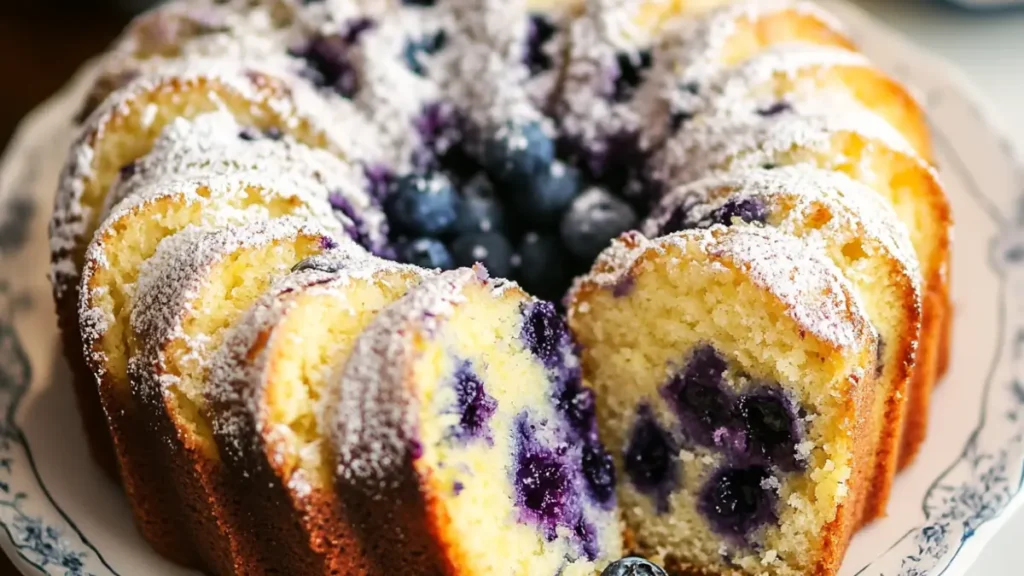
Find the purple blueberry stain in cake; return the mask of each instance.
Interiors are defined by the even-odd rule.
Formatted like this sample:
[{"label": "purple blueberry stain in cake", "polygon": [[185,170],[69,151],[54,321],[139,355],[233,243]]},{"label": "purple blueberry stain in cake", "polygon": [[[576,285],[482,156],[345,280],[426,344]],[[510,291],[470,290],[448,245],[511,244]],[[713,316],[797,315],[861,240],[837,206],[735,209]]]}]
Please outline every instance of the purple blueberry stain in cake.
[{"label": "purple blueberry stain in cake", "polygon": [[650,405],[645,403],[638,406],[636,418],[623,454],[626,473],[631,483],[637,490],[653,499],[658,514],[669,512],[669,495],[676,490],[680,483],[680,465],[678,459],[678,447],[670,432],[660,425]]},{"label": "purple blueberry stain in cake", "polygon": [[138,160],[127,163],[119,169],[119,176],[121,181],[125,181],[129,179],[134,176],[137,170],[138,166]]},{"label": "purple blueberry stain in cake", "polygon": [[514,457],[513,481],[515,489],[515,505],[519,509],[521,521],[540,527],[548,541],[556,539],[558,526],[573,529],[581,508],[578,488],[572,466],[568,458],[568,445],[562,448],[545,446],[539,439],[535,426],[531,424],[529,416],[525,412],[516,417],[514,428],[516,451]]},{"label": "purple blueberry stain in cake", "polygon": [[885,368],[886,341],[879,333],[876,340],[876,356],[875,377],[877,378],[881,377],[884,372]]},{"label": "purple blueberry stain in cake", "polygon": [[793,403],[780,388],[773,386],[764,386],[741,396],[737,401],[735,411],[742,424],[747,440],[746,456],[756,463],[770,465],[784,472],[794,472],[803,469],[803,464],[797,457],[797,447],[802,435],[800,423]]},{"label": "purple blueberry stain in cake", "polygon": [[785,101],[778,101],[768,106],[758,109],[757,112],[760,116],[767,117],[773,117],[793,110],[792,105]]},{"label": "purple blueberry stain in cake", "polygon": [[482,439],[489,443],[493,440],[489,424],[497,408],[497,400],[487,393],[483,382],[474,370],[472,364],[467,361],[459,362],[452,378],[452,386],[456,394],[456,403],[452,410],[459,416],[459,423],[449,431],[451,437],[461,442]]},{"label": "purple blueberry stain in cake", "polygon": [[465,485],[459,481],[455,481],[453,484],[453,496],[459,496],[465,488]]},{"label": "purple blueberry stain in cake", "polygon": [[523,322],[521,333],[521,339],[534,356],[540,360],[548,370],[562,372],[566,370],[565,360],[567,353],[574,348],[572,338],[565,320],[557,311],[554,305],[549,302],[540,301],[526,305],[522,309]]},{"label": "purple blueberry stain in cake", "polygon": [[713,473],[707,480],[699,495],[697,506],[699,511],[714,532],[738,545],[750,545],[759,529],[777,522],[778,482],[765,467],[757,466],[737,468],[726,466]]},{"label": "purple blueberry stain in cake", "polygon": [[711,346],[701,346],[694,351],[683,370],[670,379],[660,392],[676,414],[683,434],[698,445],[709,447],[715,446],[715,434],[720,428],[734,428],[732,413],[733,398],[731,393],[725,388],[724,377],[727,367],[725,359]]},{"label": "purple blueberry stain in cake", "polygon": [[527,39],[524,56],[524,61],[532,77],[553,68],[553,60],[547,49],[547,45],[555,36],[557,29],[553,22],[545,16],[540,14],[531,14],[529,19]]},{"label": "purple blueberry stain in cake", "polygon": [[736,219],[746,223],[765,223],[768,216],[767,207],[761,199],[756,197],[748,197],[744,198],[733,198],[714,211],[708,218],[711,224],[732,225]]},{"label": "purple blueberry stain in cake", "polygon": [[598,531],[594,525],[586,519],[581,513],[573,530],[574,535],[580,547],[581,552],[587,560],[592,561],[596,560],[600,552],[599,537]]},{"label": "purple blueberry stain in cake", "polygon": [[358,42],[360,37],[375,26],[375,22],[367,18],[360,18],[349,22],[341,33],[316,36],[305,48],[293,52],[293,56],[304,59],[308,64],[307,74],[313,82],[319,86],[331,88],[344,97],[352,98],[358,90],[359,80],[357,71],[351,59],[351,51]]},{"label": "purple blueberry stain in cake", "polygon": [[628,101],[643,81],[653,64],[652,52],[648,50],[640,50],[635,52],[620,52],[616,57],[616,67],[617,71],[613,94],[613,99],[618,102]]},{"label": "purple blueberry stain in cake", "polygon": [[378,206],[382,206],[384,202],[392,190],[396,179],[393,171],[388,167],[381,165],[364,166],[364,175],[367,185],[367,191],[374,203]]},{"label": "purple blueberry stain in cake", "polygon": [[594,442],[583,447],[582,454],[582,471],[587,484],[589,494],[596,503],[606,508],[614,506],[614,499],[616,483],[616,472],[612,456],[604,448],[600,443]]},{"label": "purple blueberry stain in cake", "polygon": [[617,280],[612,289],[612,295],[616,298],[624,298],[630,295],[634,291],[636,280],[632,274],[626,274]]},{"label": "purple blueberry stain in cake", "polygon": [[596,404],[593,390],[582,385],[580,370],[568,370],[563,373],[568,377],[563,381],[555,383],[556,393],[555,401],[557,410],[566,420],[572,433],[579,439],[588,443],[594,443],[598,441],[596,417]]},{"label": "purple blueberry stain in cake", "polygon": [[344,216],[341,220],[346,234],[359,245],[380,256],[386,247],[380,246],[381,242],[372,235],[366,222],[355,207],[342,192],[333,192],[328,195],[328,200],[333,210]]},{"label": "purple blueberry stain in cake", "polygon": [[319,243],[322,250],[331,250],[337,248],[339,245],[337,241],[333,238],[329,236],[323,236],[319,238]]},{"label": "purple blueberry stain in cake", "polygon": [[439,158],[463,139],[463,121],[457,110],[452,104],[445,102],[434,102],[426,105],[414,121],[414,127],[425,146]]}]

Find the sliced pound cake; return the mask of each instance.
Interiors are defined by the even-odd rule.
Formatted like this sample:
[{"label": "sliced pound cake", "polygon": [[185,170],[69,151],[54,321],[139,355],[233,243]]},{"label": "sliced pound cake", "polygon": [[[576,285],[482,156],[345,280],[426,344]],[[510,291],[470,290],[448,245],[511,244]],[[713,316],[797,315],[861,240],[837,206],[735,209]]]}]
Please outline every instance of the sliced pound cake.
[{"label": "sliced pound cake", "polygon": [[762,169],[708,178],[674,190],[661,201],[641,230],[651,239],[686,229],[741,225],[772,226],[821,248],[852,284],[879,338],[877,348],[881,362],[872,421],[876,469],[870,490],[860,491],[867,500],[863,507],[862,523],[883,515],[896,468],[904,422],[908,384],[914,370],[921,322],[920,270],[909,237],[889,204],[867,187],[838,172],[822,171],[806,164],[769,170]]},{"label": "sliced pound cake", "polygon": [[380,309],[395,301],[430,272],[344,251],[311,258],[272,286],[230,330],[211,362],[206,394],[214,434],[229,484],[236,497],[225,501],[227,507],[239,506],[234,515],[247,520],[228,529],[251,543],[253,548],[275,551],[267,559],[269,568],[281,574],[365,574],[369,569],[335,492],[333,458],[322,431],[320,401],[330,375],[342,370],[356,340]]},{"label": "sliced pound cake", "polygon": [[483,268],[455,270],[427,279],[379,315],[358,339],[342,376],[328,387],[324,418],[335,452],[338,490],[370,562],[379,573],[408,575],[551,574],[590,576],[621,554],[621,532],[615,513],[613,464],[598,439],[591,392],[581,387],[578,362],[568,330],[551,304],[536,301],[507,281],[489,280]]},{"label": "sliced pound cake", "polygon": [[205,403],[206,375],[209,358],[217,349],[227,328],[264,292],[271,282],[303,259],[339,246],[334,238],[300,218],[289,217],[220,229],[208,229],[192,226],[162,241],[153,255],[141,268],[127,332],[128,371],[133,401],[142,424],[118,440],[128,446],[122,452],[140,457],[139,461],[123,463],[134,473],[141,473],[156,484],[151,495],[167,496],[165,501],[146,501],[147,511],[156,516],[145,519],[164,528],[201,556],[191,560],[214,574],[238,573],[244,566],[266,566],[265,556],[273,551],[246,549],[244,541],[228,528],[237,522],[222,503],[233,496],[225,488]]},{"label": "sliced pound cake", "polygon": [[580,343],[585,377],[596,393],[601,434],[623,475],[618,495],[632,549],[646,556],[661,559],[672,573],[804,575],[834,573],[861,514],[857,506],[871,485],[876,457],[871,438],[878,369],[877,337],[851,285],[832,262],[805,242],[773,228],[715,226],[709,229],[689,230],[649,241],[639,233],[627,233],[601,256],[590,275],[578,281],[569,312],[570,324]]},{"label": "sliced pound cake", "polygon": [[936,171],[919,157],[901,135],[876,115],[864,109],[839,107],[826,114],[797,114],[784,112],[752,122],[718,117],[705,117],[695,120],[670,140],[657,160],[655,169],[662,182],[690,182],[717,173],[804,164],[843,173],[871,188],[891,205],[909,233],[921,269],[923,302],[921,338],[913,380],[910,387],[900,457],[900,468],[905,467],[912,461],[925,437],[932,390],[940,374],[948,348],[951,310],[949,284],[952,217],[949,201]]}]

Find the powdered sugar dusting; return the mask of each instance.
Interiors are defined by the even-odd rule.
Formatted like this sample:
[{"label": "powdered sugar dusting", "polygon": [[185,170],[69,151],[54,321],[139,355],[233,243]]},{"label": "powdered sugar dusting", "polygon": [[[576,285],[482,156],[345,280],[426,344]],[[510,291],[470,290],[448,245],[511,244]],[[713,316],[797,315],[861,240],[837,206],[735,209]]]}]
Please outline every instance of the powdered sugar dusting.
[{"label": "powdered sugar dusting", "polygon": [[[276,340],[290,336],[279,329],[282,322],[295,307],[300,296],[315,294],[331,295],[347,302],[346,291],[356,280],[381,282],[400,273],[411,277],[430,273],[413,267],[401,265],[348,250],[333,250],[315,257],[323,265],[299,270],[280,279],[259,299],[231,329],[209,364],[207,399],[216,408],[212,411],[214,430],[230,449],[241,452],[245,445],[269,444],[264,392],[273,374],[269,373],[268,354],[275,346]],[[264,437],[249,437],[253,433]]]},{"label": "powdered sugar dusting", "polygon": [[650,240],[638,232],[627,233],[601,256],[592,273],[579,280],[574,289],[572,315],[586,314],[587,294],[595,290],[612,290],[622,281],[657,259],[682,258],[702,263],[712,269],[723,266],[738,271],[759,287],[769,292],[785,306],[788,315],[804,329],[822,340],[838,347],[857,349],[873,341],[872,330],[855,296],[855,291],[834,263],[820,254],[819,250],[781,231],[772,228],[715,226],[708,229],[689,230]]},{"label": "powdered sugar dusting", "polygon": [[767,205],[769,211],[787,215],[773,225],[789,233],[795,233],[791,226],[812,218],[825,206],[829,217],[827,223],[812,230],[807,240],[817,244],[839,245],[859,237],[877,245],[887,257],[893,259],[918,288],[921,281],[917,258],[908,233],[891,206],[872,189],[839,172],[822,170],[809,165],[797,165],[768,170],[758,169],[713,176],[674,190],[666,196],[641,228],[647,236],[655,237],[676,210],[688,205],[687,220],[702,228],[707,217],[727,203],[756,198]]},{"label": "powdered sugar dusting", "polygon": [[359,338],[341,377],[330,383],[324,399],[324,424],[337,455],[337,474],[346,481],[376,485],[394,480],[394,474],[408,460],[412,444],[416,439],[415,405],[418,401],[404,383],[415,359],[414,343],[421,338],[430,338],[466,299],[464,292],[467,285],[484,283],[473,269],[464,268],[428,278],[398,301],[383,311]]},{"label": "powdered sugar dusting", "polygon": [[[314,227],[304,219],[288,217],[225,229],[211,230],[198,227],[190,227],[162,241],[155,254],[144,265],[139,276],[136,302],[132,309],[130,324],[137,348],[131,360],[131,369],[139,374],[148,375],[163,366],[163,349],[172,340],[180,338],[189,350],[184,356],[200,363],[212,353],[202,339],[187,339],[183,323],[187,317],[198,312],[193,301],[206,283],[208,271],[218,263],[238,252],[300,237],[327,238],[326,232]],[[173,383],[174,376],[164,375],[163,384]],[[154,394],[158,391],[148,390],[143,393]]]}]

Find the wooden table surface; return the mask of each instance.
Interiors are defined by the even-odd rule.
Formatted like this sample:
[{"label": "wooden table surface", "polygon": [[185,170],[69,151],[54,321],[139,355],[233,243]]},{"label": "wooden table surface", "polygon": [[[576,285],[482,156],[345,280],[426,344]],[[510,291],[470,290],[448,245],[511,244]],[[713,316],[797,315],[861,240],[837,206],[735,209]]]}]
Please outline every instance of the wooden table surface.
[{"label": "wooden table surface", "polygon": [[[99,2],[71,0],[50,0],[26,2],[19,0],[0,0],[0,87],[0,149],[4,148],[21,118],[62,86],[83,61],[103,50],[126,23],[128,16],[108,8],[101,8]],[[16,576],[20,574],[4,555],[0,552],[0,576]]]}]

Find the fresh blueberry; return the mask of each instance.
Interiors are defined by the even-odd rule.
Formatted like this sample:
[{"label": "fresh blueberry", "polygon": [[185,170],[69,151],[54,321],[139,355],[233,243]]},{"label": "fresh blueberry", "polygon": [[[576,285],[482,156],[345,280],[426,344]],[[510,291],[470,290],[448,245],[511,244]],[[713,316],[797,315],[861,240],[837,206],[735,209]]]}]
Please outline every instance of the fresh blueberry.
[{"label": "fresh blueberry", "polygon": [[489,441],[491,437],[489,422],[497,409],[497,402],[486,390],[482,380],[478,376],[469,362],[460,362],[455,373],[453,385],[456,393],[456,412],[459,416],[459,424],[455,426],[452,434],[456,439],[464,441],[476,438],[482,438]]},{"label": "fresh blueberry", "polygon": [[669,508],[668,498],[680,483],[680,467],[678,461],[678,448],[674,439],[658,422],[650,404],[641,404],[637,410],[637,414],[624,455],[624,464],[628,477],[636,489],[652,498],[659,514],[667,512]]},{"label": "fresh blueberry", "polygon": [[433,238],[420,238],[409,242],[398,244],[397,255],[400,261],[429,269],[435,269],[450,270],[455,268],[453,259],[445,244]]},{"label": "fresh blueberry", "polygon": [[614,562],[607,567],[601,574],[601,576],[667,576],[666,572],[659,566],[645,559],[637,557],[627,557]]},{"label": "fresh blueberry", "polygon": [[796,414],[791,402],[780,389],[773,387],[766,387],[743,396],[738,400],[737,409],[746,433],[749,454],[756,462],[775,465],[782,471],[791,472],[799,470],[801,465],[796,456],[796,447],[799,441],[800,433]]},{"label": "fresh blueberry", "polygon": [[554,235],[532,232],[528,232],[522,238],[518,246],[519,263],[516,278],[527,291],[544,300],[557,301],[563,296],[569,287],[572,278],[569,255],[559,237]]},{"label": "fresh blueberry", "polygon": [[614,496],[616,480],[614,463],[610,454],[599,444],[584,445],[582,460],[582,470],[592,497],[598,504],[605,505],[612,502]]},{"label": "fresh blueberry", "polygon": [[560,236],[571,254],[582,260],[592,262],[620,234],[635,227],[637,220],[636,213],[628,204],[601,188],[593,188],[576,198],[562,219]]},{"label": "fresh blueberry", "polygon": [[695,351],[682,371],[669,380],[667,384],[662,388],[661,393],[676,414],[684,434],[699,445],[708,446],[716,445],[716,431],[734,429],[732,414],[733,397],[725,390],[723,380],[727,365],[725,360],[711,346],[704,346]]},{"label": "fresh blueberry", "polygon": [[385,211],[389,221],[395,225],[399,232],[407,233],[414,236],[439,236],[449,231],[454,224],[457,216],[458,197],[450,180],[440,172],[424,175],[408,175],[398,180],[395,191],[385,202]]},{"label": "fresh blueberry", "polygon": [[649,50],[641,50],[635,53],[621,52],[616,56],[617,74],[614,91],[614,100],[621,102],[630,99],[642,82],[647,72],[653,64],[652,55]]},{"label": "fresh blueberry", "polygon": [[701,491],[698,501],[698,509],[708,522],[714,532],[739,544],[748,544],[755,531],[764,526],[777,521],[776,505],[778,500],[777,487],[777,479],[773,478],[766,468],[758,466],[743,468],[725,467],[712,474]]},{"label": "fresh blueberry", "polygon": [[504,185],[503,191],[516,210],[521,219],[537,227],[555,228],[567,209],[580,192],[581,186],[581,177],[577,168],[555,161],[543,169],[533,174],[530,178]]},{"label": "fresh blueberry", "polygon": [[455,239],[451,245],[451,250],[456,266],[471,266],[476,263],[482,263],[493,277],[502,278],[508,278],[512,273],[513,251],[511,245],[504,235],[496,232],[480,232],[461,235]]},{"label": "fresh blueberry", "polygon": [[530,180],[536,175],[549,171],[555,155],[554,143],[539,123],[532,122],[522,125],[508,125],[485,143],[483,154],[484,167],[495,180],[502,184]]},{"label": "fresh blueberry", "polygon": [[464,234],[474,232],[503,232],[505,222],[503,205],[496,196],[495,189],[485,174],[479,173],[467,182],[462,188],[462,200],[459,204],[457,218],[454,228],[454,234]]},{"label": "fresh blueberry", "polygon": [[546,52],[546,45],[554,36],[557,30],[553,22],[545,16],[540,14],[531,14],[529,22],[527,45],[524,60],[530,71],[531,75],[535,75],[552,68],[553,64],[551,56]]},{"label": "fresh blueberry", "polygon": [[408,40],[404,46],[403,57],[408,68],[421,77],[426,75],[426,70],[423,60],[423,55],[431,55],[436,53],[442,49],[446,43],[447,39],[444,31],[439,31],[417,40]]}]

